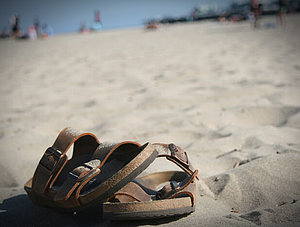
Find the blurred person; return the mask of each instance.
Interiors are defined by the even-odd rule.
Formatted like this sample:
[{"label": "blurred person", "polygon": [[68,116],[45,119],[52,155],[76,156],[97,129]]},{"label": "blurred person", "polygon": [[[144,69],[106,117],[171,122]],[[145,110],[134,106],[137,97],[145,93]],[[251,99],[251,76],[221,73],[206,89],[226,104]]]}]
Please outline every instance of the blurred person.
[{"label": "blurred person", "polygon": [[31,26],[33,25],[29,26],[28,31],[28,35],[30,40],[36,40],[37,38],[37,33],[35,27],[36,26]]},{"label": "blurred person", "polygon": [[198,18],[198,14],[199,10],[195,7],[192,12],[191,15],[191,17],[192,21],[196,21]]},{"label": "blurred person", "polygon": [[21,33],[19,25],[20,21],[20,19],[18,15],[16,14],[18,13],[14,13],[11,17],[10,19],[11,31],[11,36],[13,37],[17,37],[21,36]]},{"label": "blurred person", "polygon": [[278,0],[278,4],[277,2],[279,8],[278,9],[278,14],[277,14],[281,25],[285,25],[286,23],[286,18],[287,4],[285,0]]},{"label": "blurred person", "polygon": [[41,36],[40,24],[40,22],[37,16],[34,20],[34,27],[38,38],[39,37]]},{"label": "blurred person", "polygon": [[254,27],[257,27],[258,20],[260,16],[261,12],[261,3],[260,5],[258,0],[251,0],[251,10],[254,20]]},{"label": "blurred person", "polygon": [[156,21],[148,21],[146,24],[146,29],[155,30],[160,28],[161,27],[161,23],[160,23]]},{"label": "blurred person", "polygon": [[85,33],[89,33],[89,28],[87,27],[85,22],[82,22],[80,26],[79,32],[82,33],[87,34]]},{"label": "blurred person", "polygon": [[102,25],[100,26],[103,26],[102,21],[101,14],[99,10],[98,9],[95,13],[95,21],[94,19],[95,23],[98,23]]},{"label": "blurred person", "polygon": [[45,39],[54,35],[53,28],[50,26],[46,24],[44,24],[42,25],[41,34],[42,38],[43,38]]},{"label": "blurred person", "polygon": [[92,31],[97,31],[101,30],[103,26],[101,16],[100,11],[96,11],[94,15],[94,20],[93,24],[91,28]]}]

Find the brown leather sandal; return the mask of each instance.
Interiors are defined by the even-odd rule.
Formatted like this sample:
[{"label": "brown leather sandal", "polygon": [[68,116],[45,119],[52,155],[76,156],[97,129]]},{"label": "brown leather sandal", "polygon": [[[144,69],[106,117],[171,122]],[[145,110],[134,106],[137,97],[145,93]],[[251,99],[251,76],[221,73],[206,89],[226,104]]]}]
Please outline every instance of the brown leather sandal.
[{"label": "brown leather sandal", "polygon": [[103,214],[104,218],[115,220],[127,220],[140,219],[159,218],[187,214],[193,212],[195,209],[196,182],[198,170],[195,170],[189,161],[186,153],[179,147],[172,144],[153,144],[159,154],[158,157],[165,157],[177,165],[185,171],[173,171],[154,173],[143,177],[137,178],[129,183],[107,200],[103,205]]},{"label": "brown leather sandal", "polygon": [[[96,136],[90,133],[81,133],[70,128],[66,128],[61,131],[53,145],[46,150],[38,165],[33,177],[23,187],[32,201],[37,204],[52,207],[61,208],[67,211],[78,211],[90,206],[97,205],[101,203],[131,181],[146,168],[150,165],[157,156],[157,152],[152,145],[147,143],[143,145],[133,142],[124,142],[117,144],[108,144],[100,143]],[[73,146],[73,157],[69,160],[66,154],[71,146]]]}]

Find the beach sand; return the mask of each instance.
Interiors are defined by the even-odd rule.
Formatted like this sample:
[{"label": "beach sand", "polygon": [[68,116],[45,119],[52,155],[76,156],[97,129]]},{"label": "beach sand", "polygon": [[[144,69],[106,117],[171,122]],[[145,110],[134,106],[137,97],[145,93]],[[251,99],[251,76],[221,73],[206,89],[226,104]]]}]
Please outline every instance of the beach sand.
[{"label": "beach sand", "polygon": [[[41,226],[134,225],[201,226],[300,226],[300,28],[300,15],[288,15],[286,27],[273,26],[276,21],[275,17],[265,17],[260,28],[254,29],[248,22],[233,24],[210,22],[193,23],[165,26],[156,31],[146,31],[141,28],[105,31],[99,33],[60,35],[44,40],[28,41],[0,40],[0,153],[0,225]],[[59,131],[67,126],[96,134],[101,141],[117,141],[132,140],[142,143],[149,142],[175,143],[186,150],[192,163],[199,169],[196,211],[189,216],[133,222],[112,222],[102,219],[101,208],[83,214],[71,215],[32,204],[22,186],[32,175],[46,148],[52,145]],[[179,168],[159,158],[142,174]]]}]

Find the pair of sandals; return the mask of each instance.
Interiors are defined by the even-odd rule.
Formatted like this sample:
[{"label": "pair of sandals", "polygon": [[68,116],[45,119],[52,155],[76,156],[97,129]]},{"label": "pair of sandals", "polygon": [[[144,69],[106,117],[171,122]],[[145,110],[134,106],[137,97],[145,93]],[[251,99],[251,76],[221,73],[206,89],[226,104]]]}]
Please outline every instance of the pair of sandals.
[{"label": "pair of sandals", "polygon": [[[81,133],[71,128],[65,128],[60,132],[53,145],[46,150],[37,167],[33,176],[23,187],[33,202],[40,205],[62,209],[66,211],[76,212],[96,205],[103,204],[103,218],[115,220],[144,219],[165,217],[188,214],[195,210],[196,181],[198,170],[195,170],[189,161],[186,153],[179,147],[173,144],[151,143],[142,144],[128,141],[116,144],[100,143],[96,136],[90,133]],[[158,157],[163,157],[179,166],[184,171],[171,171],[154,173],[143,177],[136,177],[143,171]],[[73,154],[70,160],[65,153],[73,146]]]}]

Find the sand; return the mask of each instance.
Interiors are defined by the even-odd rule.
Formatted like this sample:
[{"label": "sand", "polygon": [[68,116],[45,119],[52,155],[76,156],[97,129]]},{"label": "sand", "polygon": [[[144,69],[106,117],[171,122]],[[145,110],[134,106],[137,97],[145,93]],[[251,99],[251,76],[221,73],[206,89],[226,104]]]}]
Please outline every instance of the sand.
[{"label": "sand", "polygon": [[[270,26],[277,22],[274,16],[263,18],[260,29],[253,29],[249,23],[234,24],[207,22],[171,25],[156,31],[146,31],[141,28],[107,31],[91,34],[58,35],[46,40],[26,41],[0,40],[0,123],[0,203],[0,225],[23,225],[27,226],[64,225],[78,226],[93,225],[141,225],[184,226],[300,226],[300,29],[300,15],[288,15],[286,26]],[[196,212],[185,217],[133,222],[113,222],[102,220],[100,208],[86,214],[69,215],[32,204],[23,189],[23,184],[32,176],[38,162],[46,148],[52,144],[59,131],[67,126],[94,133],[103,141],[116,141],[133,140],[141,143],[150,142],[176,143],[187,151],[192,162],[199,170],[200,179],[198,183]],[[178,168],[162,159],[154,162],[144,173]]]}]

